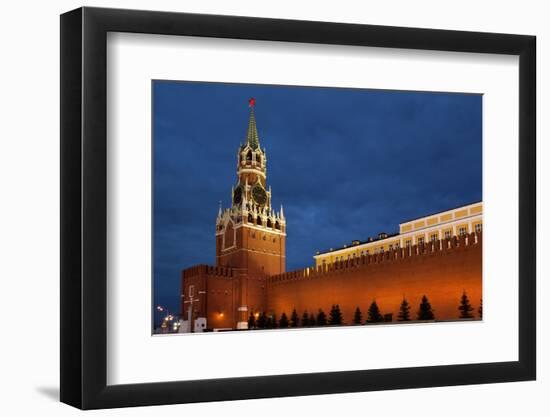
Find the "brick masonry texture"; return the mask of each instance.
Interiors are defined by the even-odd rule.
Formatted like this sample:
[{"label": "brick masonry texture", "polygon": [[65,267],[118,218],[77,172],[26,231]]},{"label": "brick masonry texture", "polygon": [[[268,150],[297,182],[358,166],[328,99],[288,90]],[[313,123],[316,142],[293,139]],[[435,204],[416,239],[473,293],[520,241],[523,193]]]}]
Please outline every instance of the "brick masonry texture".
[{"label": "brick masonry texture", "polygon": [[[360,308],[365,319],[370,303],[375,299],[383,315],[391,313],[396,321],[401,300],[405,297],[411,306],[411,315],[414,319],[423,294],[427,296],[438,320],[456,320],[459,316],[458,305],[462,294],[465,290],[472,305],[476,311],[482,297],[482,232],[391,251],[381,254],[371,255],[318,268],[311,268],[274,275],[263,274],[255,268],[251,274],[247,268],[216,267],[200,265],[182,271],[182,316],[186,316],[187,306],[184,301],[189,300],[189,286],[194,285],[193,317],[207,317],[209,328],[236,328],[236,324],[247,314],[264,311],[279,317],[284,311],[288,316],[295,308],[300,316],[305,311],[316,313],[320,307],[328,314],[333,304],[338,304],[343,314],[344,322],[350,324],[356,307]],[[246,305],[246,313],[237,309]]]}]

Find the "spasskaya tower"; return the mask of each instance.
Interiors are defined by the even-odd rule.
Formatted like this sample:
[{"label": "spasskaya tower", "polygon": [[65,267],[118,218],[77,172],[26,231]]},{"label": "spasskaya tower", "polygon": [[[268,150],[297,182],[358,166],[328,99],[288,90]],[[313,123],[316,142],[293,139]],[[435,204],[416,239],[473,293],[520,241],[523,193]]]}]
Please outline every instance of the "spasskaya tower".
[{"label": "spasskaya tower", "polygon": [[272,208],[272,195],[271,188],[267,184],[267,155],[266,150],[261,148],[256,124],[255,111],[255,99],[251,97],[249,101],[250,113],[248,127],[244,144],[240,145],[237,154],[237,180],[231,192],[232,205],[224,210],[220,207],[216,221],[216,266],[222,266],[246,270],[249,277],[262,277],[278,274],[285,272],[285,253],[286,223],[282,206],[278,212]]}]

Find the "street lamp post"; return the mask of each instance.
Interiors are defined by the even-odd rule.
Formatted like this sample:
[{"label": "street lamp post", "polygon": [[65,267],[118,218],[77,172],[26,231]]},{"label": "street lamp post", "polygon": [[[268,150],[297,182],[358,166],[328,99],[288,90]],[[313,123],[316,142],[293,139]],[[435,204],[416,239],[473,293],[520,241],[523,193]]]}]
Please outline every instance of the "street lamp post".
[{"label": "street lamp post", "polygon": [[160,305],[157,305],[156,309],[158,311],[162,313],[162,312],[166,311],[166,315],[165,315],[161,324],[161,328],[166,328],[168,333],[170,330],[169,326],[169,322],[173,321],[174,317],[170,314],[168,309]]},{"label": "street lamp post", "polygon": [[199,300],[198,298],[194,299],[192,294],[189,295],[189,299],[188,301],[184,301],[184,304],[189,304],[187,311],[187,317],[189,329],[189,332],[193,332],[192,321],[193,310],[193,306],[194,302],[198,302]]}]

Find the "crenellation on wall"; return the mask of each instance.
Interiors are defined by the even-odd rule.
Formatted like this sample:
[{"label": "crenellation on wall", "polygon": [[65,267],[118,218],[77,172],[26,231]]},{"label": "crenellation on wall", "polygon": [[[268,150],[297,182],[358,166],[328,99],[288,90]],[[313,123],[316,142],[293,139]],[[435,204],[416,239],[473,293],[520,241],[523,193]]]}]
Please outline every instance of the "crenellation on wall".
[{"label": "crenellation on wall", "polygon": [[474,307],[478,307],[482,296],[482,233],[473,233],[466,236],[427,243],[366,256],[316,268],[308,268],[268,278],[267,312],[278,316],[284,312],[288,315],[295,308],[301,315],[303,311],[316,312],[320,307],[327,313],[333,304],[339,304],[344,316],[344,321],[349,323],[356,307],[360,307],[364,315],[372,301],[376,300],[382,312],[392,314],[397,317],[398,309],[403,297],[407,298],[412,307],[411,314],[415,315],[422,296],[426,294],[431,302],[438,320],[457,320],[459,312],[457,308],[462,292],[466,291]]},{"label": "crenellation on wall", "polygon": [[204,276],[225,277],[233,277],[233,268],[208,265],[196,265],[185,269],[182,273],[184,279],[190,279],[194,277]]},{"label": "crenellation on wall", "polygon": [[320,277],[324,275],[340,274],[345,273],[349,270],[355,268],[367,268],[373,265],[380,265],[403,261],[408,258],[414,258],[418,257],[440,255],[446,252],[460,250],[473,245],[481,245],[482,241],[482,232],[474,232],[460,237],[453,236],[452,238],[430,242],[420,245],[414,245],[410,247],[394,249],[383,253],[365,255],[354,259],[339,261],[331,264],[291,271],[276,275],[271,276],[267,278],[268,285],[312,277]]}]

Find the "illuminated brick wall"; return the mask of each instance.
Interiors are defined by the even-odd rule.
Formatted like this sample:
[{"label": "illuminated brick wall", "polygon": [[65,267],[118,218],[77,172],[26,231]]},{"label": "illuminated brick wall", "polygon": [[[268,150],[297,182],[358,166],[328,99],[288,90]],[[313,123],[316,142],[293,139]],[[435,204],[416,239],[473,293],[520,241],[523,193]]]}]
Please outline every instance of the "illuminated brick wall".
[{"label": "illuminated brick wall", "polygon": [[[304,311],[316,314],[321,307],[328,316],[332,304],[340,305],[345,323],[351,323],[356,306],[360,308],[366,320],[369,305],[375,299],[383,315],[391,313],[395,322],[404,295],[411,305],[411,316],[415,318],[422,295],[428,296],[437,320],[454,320],[459,318],[458,306],[463,290],[467,293],[476,314],[482,295],[482,233],[472,233],[465,236],[448,239],[358,258],[321,267],[289,272],[272,276],[249,274],[246,269],[216,267],[200,265],[182,271],[182,315],[185,319],[189,310],[189,301],[193,298],[192,318],[207,317],[208,328],[236,328],[237,322],[245,320],[248,315],[264,311],[279,318],[284,311],[289,317],[294,307],[301,318]],[[238,310],[246,305],[247,311]]]},{"label": "illuminated brick wall", "polygon": [[356,259],[322,267],[291,272],[268,278],[267,310],[279,317],[284,311],[288,316],[295,307],[300,317],[304,310],[315,313],[321,308],[328,314],[333,304],[339,304],[346,323],[351,323],[355,309],[359,306],[365,319],[369,305],[375,300],[383,314],[392,313],[395,321],[404,295],[411,306],[411,315],[415,318],[422,295],[426,295],[435,311],[435,318],[441,320],[450,320],[457,319],[459,314],[458,307],[462,291],[466,292],[476,313],[482,297],[482,233],[470,235],[426,244],[422,247],[414,246],[409,249],[401,249]]}]

